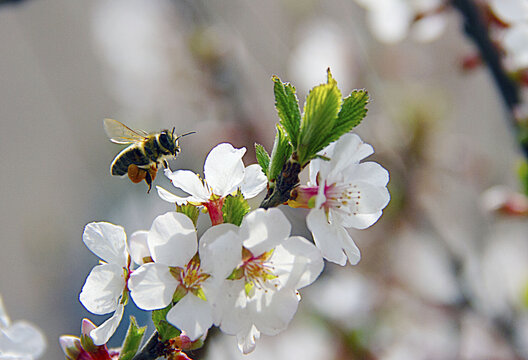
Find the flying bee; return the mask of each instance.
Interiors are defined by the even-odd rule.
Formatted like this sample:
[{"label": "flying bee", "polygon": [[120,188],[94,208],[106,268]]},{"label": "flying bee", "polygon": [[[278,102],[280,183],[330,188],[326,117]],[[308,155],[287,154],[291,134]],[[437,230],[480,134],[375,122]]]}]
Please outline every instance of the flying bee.
[{"label": "flying bee", "polygon": [[134,183],[138,183],[144,180],[148,186],[148,192],[150,192],[153,180],[155,179],[159,165],[163,164],[166,169],[168,166],[167,160],[174,158],[181,152],[178,141],[181,137],[194,133],[192,132],[177,136],[174,135],[175,128],[173,128],[171,133],[168,129],[155,133],[147,133],[141,130],[133,130],[117,120],[109,119],[104,119],[104,129],[111,142],[119,144],[125,144],[129,145],[117,154],[110,166],[111,175],[120,176],[128,175],[129,179]]}]

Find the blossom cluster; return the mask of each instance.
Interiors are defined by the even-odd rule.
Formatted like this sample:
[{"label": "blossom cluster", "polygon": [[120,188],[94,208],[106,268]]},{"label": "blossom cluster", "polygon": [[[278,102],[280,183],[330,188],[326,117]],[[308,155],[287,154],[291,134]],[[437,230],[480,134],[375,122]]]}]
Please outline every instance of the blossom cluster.
[{"label": "blossom cluster", "polygon": [[310,183],[298,187],[290,202],[290,206],[311,208],[307,223],[316,244],[301,236],[291,236],[291,223],[279,208],[257,209],[246,213],[239,226],[224,221],[223,205],[227,198],[239,194],[244,200],[256,196],[266,188],[267,179],[258,165],[244,166],[242,159],[246,149],[222,143],[213,148],[205,160],[203,181],[198,174],[186,170],[166,171],[166,175],[176,187],[188,193],[187,197],[180,197],[158,186],[159,197],[180,206],[195,206],[209,213],[212,226],[199,236],[193,219],[183,212],[171,211],[155,218],[149,230],[135,232],[128,239],[123,227],[106,222],[89,223],[82,234],[85,245],[102,260],[88,275],[79,297],[82,304],[93,314],[114,314],[98,327],[94,327],[87,332],[96,346],[103,346],[114,333],[123,316],[124,308],[131,298],[139,308],[148,311],[167,309],[166,321],[178,329],[192,343],[205,338],[210,327],[215,325],[224,333],[236,336],[240,351],[250,353],[261,334],[275,335],[286,328],[296,312],[300,299],[298,290],[313,283],[323,270],[324,259],[344,265],[347,258],[353,265],[359,261],[360,253],[347,231],[349,227],[363,229],[376,222],[390,198],[387,190],[388,174],[378,163],[360,161],[372,153],[373,149],[354,134],[346,134],[323,150],[320,158],[310,162]]}]

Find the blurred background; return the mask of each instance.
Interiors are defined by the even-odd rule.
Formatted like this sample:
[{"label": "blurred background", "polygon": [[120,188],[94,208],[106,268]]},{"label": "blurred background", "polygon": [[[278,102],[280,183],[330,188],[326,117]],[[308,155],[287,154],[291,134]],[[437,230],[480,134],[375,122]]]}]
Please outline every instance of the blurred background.
[{"label": "blurred background", "polygon": [[[377,151],[371,158],[389,170],[392,200],[379,222],[367,230],[350,232],[363,253],[359,266],[328,266],[317,283],[303,290],[299,311],[288,330],[275,337],[261,339],[255,352],[245,359],[528,359],[528,223],[526,217],[498,215],[485,207],[498,199],[483,194],[496,184],[516,192],[519,188],[516,169],[521,158],[502,103],[485,66],[463,72],[461,61],[476,51],[461,31],[460,15],[451,10],[430,18],[430,24],[402,22],[403,11],[376,15],[365,5],[370,1],[318,0],[218,1],[188,0],[124,0],[102,1],[31,0],[0,4],[0,202],[0,291],[12,320],[29,320],[44,330],[49,344],[43,359],[63,359],[58,340],[60,334],[79,334],[81,319],[87,316],[99,325],[106,317],[89,314],[77,300],[85,278],[98,259],[82,243],[81,234],[86,223],[103,220],[124,226],[128,234],[140,229],[148,229],[156,216],[174,208],[152,192],[146,195],[146,186],[110,176],[108,167],[120,148],[108,141],[101,125],[104,117],[117,119],[132,127],[152,131],[175,127],[178,134],[195,130],[197,134],[181,139],[182,153],[170,166],[201,172],[206,153],[220,141],[247,148],[245,164],[255,163],[253,144],[258,141],[271,151],[277,119],[271,78],[273,74],[296,85],[301,105],[309,89],[324,81],[329,66],[344,95],[356,88],[366,88],[371,95],[368,116],[355,130]],[[218,334],[207,340],[207,348],[195,357],[214,359],[241,359],[234,337]],[[303,210],[283,209],[294,225],[294,233],[307,236]],[[110,344],[118,346],[129,321],[124,321]],[[142,326],[150,319],[128,307],[127,314],[135,314]],[[155,184],[174,190],[161,173]]]}]

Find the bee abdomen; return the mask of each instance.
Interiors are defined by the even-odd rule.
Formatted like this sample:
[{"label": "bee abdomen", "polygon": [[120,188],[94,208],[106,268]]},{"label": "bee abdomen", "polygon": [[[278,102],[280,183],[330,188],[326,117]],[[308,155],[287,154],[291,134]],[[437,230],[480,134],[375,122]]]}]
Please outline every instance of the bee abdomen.
[{"label": "bee abdomen", "polygon": [[112,175],[122,176],[128,173],[128,168],[132,163],[140,167],[148,166],[151,162],[140,147],[128,147],[121,151],[116,157],[112,163],[110,169]]}]

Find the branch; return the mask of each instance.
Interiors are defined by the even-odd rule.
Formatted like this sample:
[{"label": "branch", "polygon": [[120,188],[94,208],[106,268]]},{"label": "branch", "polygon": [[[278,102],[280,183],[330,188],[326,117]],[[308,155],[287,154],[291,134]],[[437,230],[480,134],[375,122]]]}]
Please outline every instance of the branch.
[{"label": "branch", "polygon": [[[498,88],[509,113],[510,122],[518,135],[520,131],[520,126],[515,116],[516,107],[521,103],[519,92],[519,88],[516,82],[509,77],[507,72],[502,64],[499,51],[490,39],[489,33],[478,7],[473,0],[452,0],[452,4],[461,14],[464,20],[464,30],[477,47],[484,62],[488,67]],[[520,141],[520,146],[526,158],[528,158],[528,143],[524,143]]]}]

